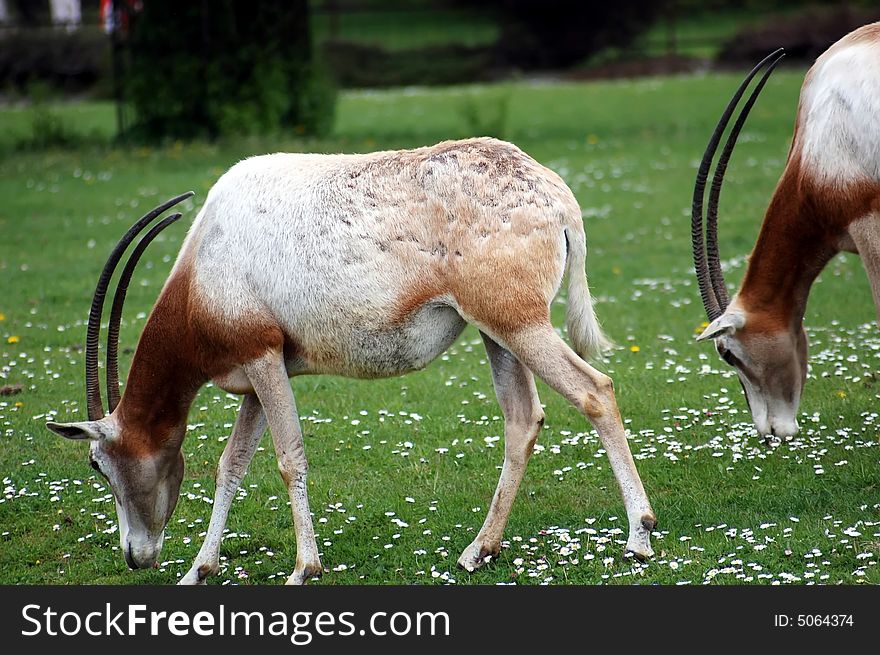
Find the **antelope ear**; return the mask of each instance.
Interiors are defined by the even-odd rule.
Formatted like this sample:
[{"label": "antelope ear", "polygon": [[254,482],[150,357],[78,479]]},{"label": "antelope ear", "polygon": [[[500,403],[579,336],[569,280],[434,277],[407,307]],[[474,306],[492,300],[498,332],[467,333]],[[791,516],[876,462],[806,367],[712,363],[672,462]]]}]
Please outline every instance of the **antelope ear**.
[{"label": "antelope ear", "polygon": [[98,421],[88,421],[76,423],[63,423],[47,422],[46,427],[53,432],[63,437],[74,440],[90,439],[95,440],[110,438],[113,436],[109,425],[104,422]]},{"label": "antelope ear", "polygon": [[708,325],[702,333],[697,337],[697,341],[703,341],[711,338],[713,339],[724,334],[731,334],[742,328],[745,324],[745,318],[743,314],[730,312],[723,314]]}]

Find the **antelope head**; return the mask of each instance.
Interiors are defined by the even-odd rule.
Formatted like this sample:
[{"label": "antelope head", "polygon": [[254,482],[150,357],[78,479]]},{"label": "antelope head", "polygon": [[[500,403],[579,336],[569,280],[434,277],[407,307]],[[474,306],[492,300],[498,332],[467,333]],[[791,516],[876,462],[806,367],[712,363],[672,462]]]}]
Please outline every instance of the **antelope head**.
[{"label": "antelope head", "polygon": [[[807,339],[802,326],[802,317],[780,322],[774,308],[746,303],[743,289],[731,300],[728,296],[720,263],[717,240],[718,205],[724,174],[739,133],[754,103],[772,71],[784,56],[783,50],[777,50],[759,63],[743,81],[726,108],[707,146],[696,178],[692,214],[692,235],[695,270],[702,300],[710,323],[697,340],[713,340],[718,353],[725,362],[735,368],[757,429],[761,434],[787,438],[798,431],[796,416],[807,370]],[[723,133],[738,103],[752,79],[766,65],[767,69],[746,101],[730,132],[715,169],[710,190],[706,215],[705,244],[703,230],[703,200],[709,170]]]},{"label": "antelope head", "polygon": [[47,427],[58,435],[75,440],[89,440],[89,463],[109,484],[114,497],[120,533],[120,542],[127,564],[132,568],[147,568],[156,564],[163,544],[165,527],[176,505],[184,469],[183,459],[179,447],[152,449],[144,447],[149,441],[143,431],[151,428],[126,420],[124,412],[116,411],[120,401],[118,366],[118,342],[120,322],[126,291],[136,264],[149,243],[166,227],[181,217],[180,212],[170,215],[152,227],[137,244],[119,277],[113,301],[107,336],[106,367],[109,414],[104,415],[98,372],[98,344],[104,301],[111,278],[126,249],[149,224],[167,209],[191,196],[190,192],[171,199],[148,213],[132,226],[113,250],[100,276],[91,306],[87,330],[85,362],[88,421],[72,423],[47,422]]}]

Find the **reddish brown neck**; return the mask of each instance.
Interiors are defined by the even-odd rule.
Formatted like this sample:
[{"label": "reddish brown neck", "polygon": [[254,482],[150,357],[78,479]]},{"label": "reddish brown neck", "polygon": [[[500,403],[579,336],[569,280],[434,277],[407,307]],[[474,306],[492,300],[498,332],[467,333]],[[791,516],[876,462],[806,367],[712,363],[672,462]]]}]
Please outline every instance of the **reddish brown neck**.
[{"label": "reddish brown neck", "polygon": [[169,447],[178,448],[185,432],[184,428],[190,407],[198,391],[210,376],[196,360],[193,353],[190,322],[188,318],[188,280],[171,279],[166,286],[152,311],[140,338],[117,413],[124,427],[124,433],[142,442],[136,445],[150,452]]},{"label": "reddish brown neck", "polygon": [[117,412],[127,434],[137,434],[139,439],[145,440],[144,449],[154,451],[168,444],[169,438],[182,439],[183,433],[180,429],[186,422],[190,407],[200,387],[207,381],[192,371],[185,360],[168,344],[158,343],[156,331],[148,321],[138,346]]},{"label": "reddish brown neck", "polygon": [[762,317],[767,329],[799,329],[804,314],[810,289],[816,277],[836,252],[836,232],[816,209],[816,204],[805,190],[803,180],[798,185],[796,172],[790,165],[781,179],[768,208],[738,296],[740,304],[752,316]]}]

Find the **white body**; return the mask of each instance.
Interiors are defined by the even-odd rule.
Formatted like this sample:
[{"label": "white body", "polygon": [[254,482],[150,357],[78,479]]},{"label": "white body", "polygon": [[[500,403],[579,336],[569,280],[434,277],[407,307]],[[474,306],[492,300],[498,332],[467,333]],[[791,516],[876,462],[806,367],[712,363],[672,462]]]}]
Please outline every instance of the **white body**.
[{"label": "white body", "polygon": [[867,179],[880,183],[880,53],[876,42],[859,41],[830,49],[817,60],[806,79],[802,91],[798,120],[804,169],[824,182],[837,186]]}]

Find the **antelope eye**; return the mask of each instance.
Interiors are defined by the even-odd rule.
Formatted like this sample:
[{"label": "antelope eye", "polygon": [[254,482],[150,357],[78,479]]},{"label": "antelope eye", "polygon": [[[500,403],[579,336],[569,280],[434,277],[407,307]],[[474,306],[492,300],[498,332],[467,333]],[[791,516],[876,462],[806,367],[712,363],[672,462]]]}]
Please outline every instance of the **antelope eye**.
[{"label": "antelope eye", "polygon": [[90,459],[90,464],[91,468],[92,468],[99,473],[101,473],[100,469],[97,462],[94,459]]}]

